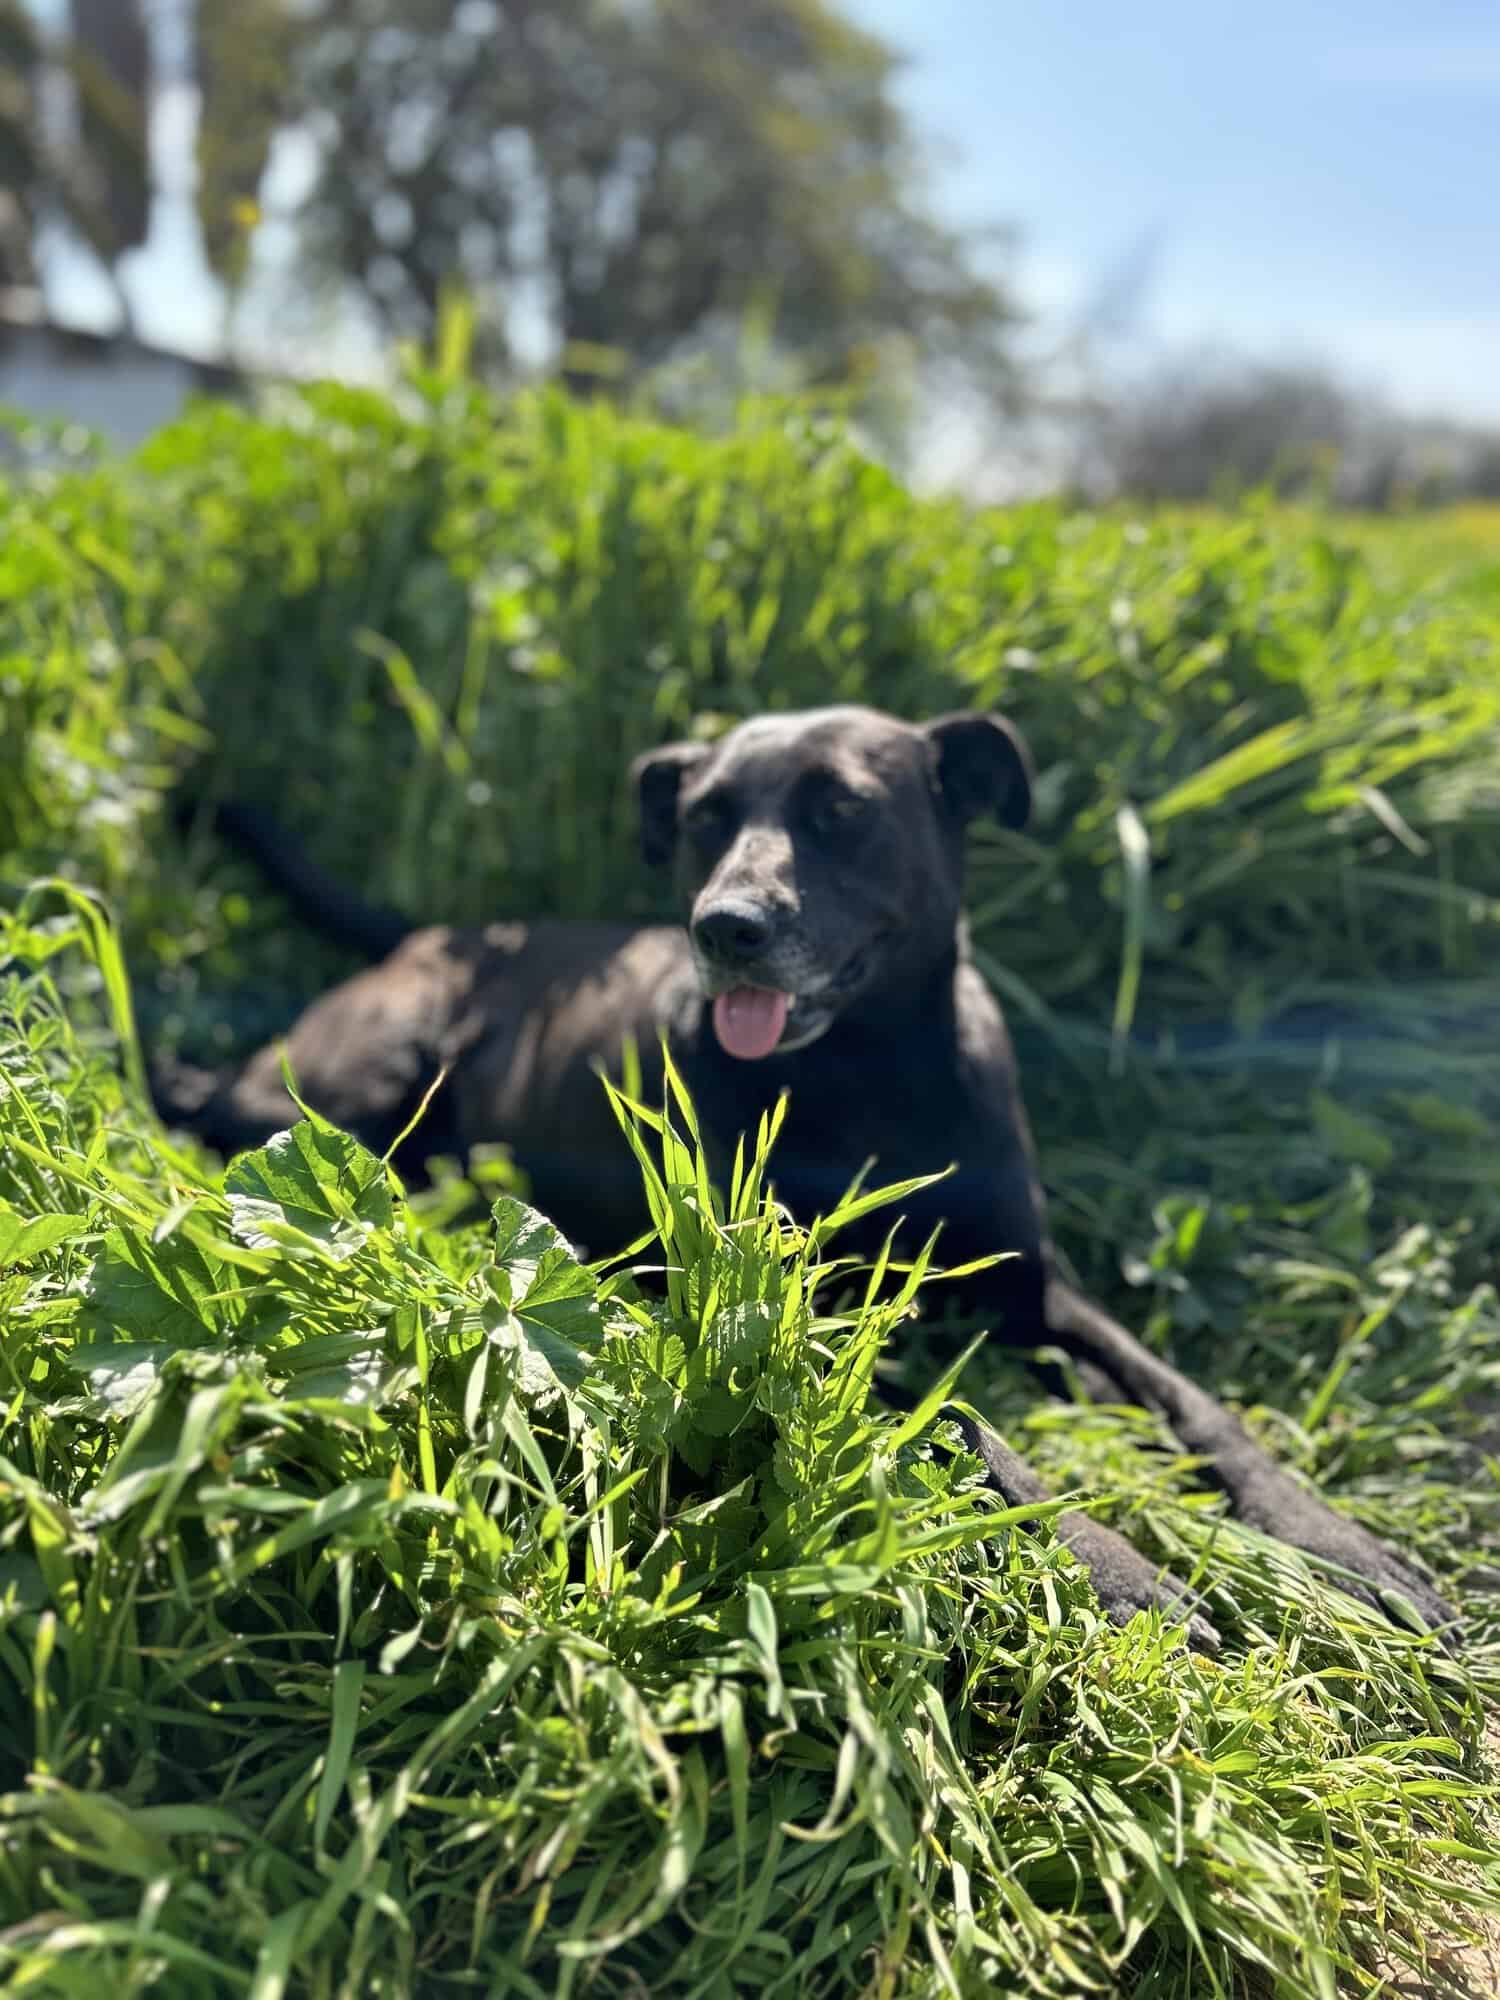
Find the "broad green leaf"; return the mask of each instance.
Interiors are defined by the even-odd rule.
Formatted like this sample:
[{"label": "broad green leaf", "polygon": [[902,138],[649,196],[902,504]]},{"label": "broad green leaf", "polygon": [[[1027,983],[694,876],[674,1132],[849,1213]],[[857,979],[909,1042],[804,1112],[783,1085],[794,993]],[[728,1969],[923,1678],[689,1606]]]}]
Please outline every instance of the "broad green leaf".
[{"label": "broad green leaf", "polygon": [[101,1251],[83,1284],[80,1326],[85,1335],[98,1341],[119,1338],[173,1347],[201,1345],[222,1331],[225,1310],[218,1298],[226,1273],[180,1232],[156,1244],[145,1234],[126,1227],[109,1231]]},{"label": "broad green leaf", "polygon": [[235,1235],[252,1248],[296,1248],[298,1238],[309,1239],[337,1261],[344,1261],[358,1250],[369,1231],[390,1229],[393,1218],[390,1190],[384,1165],[354,1139],[321,1121],[304,1119],[235,1162],[223,1179]]}]

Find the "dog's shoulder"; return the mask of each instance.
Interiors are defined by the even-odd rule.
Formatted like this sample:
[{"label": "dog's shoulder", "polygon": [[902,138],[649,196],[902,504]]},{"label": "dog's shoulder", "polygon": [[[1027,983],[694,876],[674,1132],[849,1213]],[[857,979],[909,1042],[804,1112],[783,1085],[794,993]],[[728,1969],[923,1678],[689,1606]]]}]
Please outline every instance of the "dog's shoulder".
[{"label": "dog's shoulder", "polygon": [[975,965],[966,960],[959,964],[955,978],[954,1047],[960,1085],[967,1100],[983,1114],[1002,1115],[1009,1124],[1018,1117],[1018,1084],[1014,1051],[1003,1011],[995,992]]},{"label": "dog's shoulder", "polygon": [[1010,1048],[1009,1035],[1000,1003],[991,986],[973,963],[965,959],[957,967],[954,986],[955,1020],[960,1049],[966,1061],[982,1061],[1001,1054],[1009,1060]]}]

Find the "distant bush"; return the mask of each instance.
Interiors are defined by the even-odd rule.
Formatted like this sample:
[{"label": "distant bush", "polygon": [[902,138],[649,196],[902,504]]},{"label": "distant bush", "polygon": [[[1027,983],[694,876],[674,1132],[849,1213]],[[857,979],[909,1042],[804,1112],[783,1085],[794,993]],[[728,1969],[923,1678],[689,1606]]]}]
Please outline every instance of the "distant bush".
[{"label": "distant bush", "polygon": [[1076,425],[1077,481],[1089,493],[1143,502],[1221,500],[1260,489],[1288,498],[1323,497],[1349,507],[1375,511],[1404,511],[1500,497],[1500,437],[1476,425],[1419,420],[1401,415],[1321,369],[1291,365],[1257,364],[1190,355],[1094,397]]}]

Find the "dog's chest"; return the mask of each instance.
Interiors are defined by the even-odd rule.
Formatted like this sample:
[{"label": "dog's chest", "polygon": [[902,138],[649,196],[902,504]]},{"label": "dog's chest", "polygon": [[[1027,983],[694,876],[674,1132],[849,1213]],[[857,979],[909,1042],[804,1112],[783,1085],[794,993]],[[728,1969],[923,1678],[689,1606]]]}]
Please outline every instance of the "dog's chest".
[{"label": "dog's chest", "polygon": [[[983,1140],[956,1084],[930,1066],[864,1059],[864,1049],[840,1050],[830,1036],[803,1057],[761,1064],[739,1063],[702,1049],[685,1067],[716,1175],[726,1175],[740,1135],[752,1146],[760,1121],[786,1092],[787,1110],[771,1161],[771,1174],[781,1198],[801,1220],[831,1211],[860,1174],[871,1187],[944,1171],[957,1162],[971,1169],[982,1165]],[[941,1211],[941,1202],[907,1201],[906,1209]]]}]

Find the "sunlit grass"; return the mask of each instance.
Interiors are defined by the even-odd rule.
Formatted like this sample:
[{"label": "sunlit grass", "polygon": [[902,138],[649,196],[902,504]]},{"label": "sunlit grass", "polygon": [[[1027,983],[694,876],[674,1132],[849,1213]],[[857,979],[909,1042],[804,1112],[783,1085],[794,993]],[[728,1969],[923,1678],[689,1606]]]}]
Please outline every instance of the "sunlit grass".
[{"label": "sunlit grass", "polygon": [[[1031,1443],[1205,1589],[1230,1642],[1218,1663],[1187,1656],[1152,1616],[1113,1629],[1039,1510],[999,1509],[935,1407],[896,1419],[868,1400],[877,1360],[927,1274],[924,1259],[894,1289],[837,1260],[842,1208],[798,1231],[773,1203],[775,1120],[762,1127],[726,1200],[709,1185],[680,1084],[660,1110],[616,1099],[649,1191],[663,1292],[589,1273],[545,1221],[505,1196],[486,1225],[434,1234],[385,1168],[314,1118],[218,1177],[166,1154],[100,1049],[78,1039],[17,926],[0,1011],[0,1307],[6,1322],[4,1673],[17,1726],[0,1818],[1,1956],[28,1991],[184,1993],[631,1992],[1082,1991],[1126,1967],[1146,1993],[1238,1992],[1257,1965],[1288,1995],[1326,1994],[1378,1951],[1413,1957],[1495,1873],[1473,1760],[1483,1648],[1459,1667],[1316,1584],[1298,1557],[1219,1520],[1138,1413],[1032,1420]],[[1500,1309],[1484,1295],[1434,1302],[1400,1361],[1406,1417],[1391,1418],[1378,1356],[1357,1355],[1291,1451],[1355,1459],[1352,1504],[1459,1575],[1500,1505],[1466,1482],[1448,1421],[1500,1364]],[[1370,1275],[1406,1303],[1431,1286],[1430,1256],[1409,1244]]]}]

